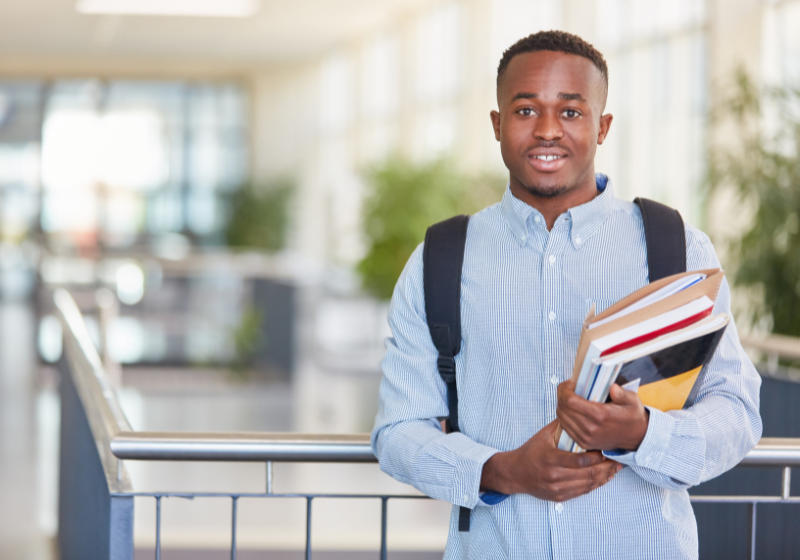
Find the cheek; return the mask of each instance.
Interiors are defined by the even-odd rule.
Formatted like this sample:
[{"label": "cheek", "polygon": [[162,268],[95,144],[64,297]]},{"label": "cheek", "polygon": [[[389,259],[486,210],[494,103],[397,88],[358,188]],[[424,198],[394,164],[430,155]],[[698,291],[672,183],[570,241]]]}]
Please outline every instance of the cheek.
[{"label": "cheek", "polygon": [[508,123],[504,123],[501,133],[502,140],[504,145],[504,149],[510,153],[517,152],[521,149],[523,150],[528,147],[531,134],[529,127],[522,123],[517,121],[513,121]]},{"label": "cheek", "polygon": [[570,135],[572,143],[576,150],[576,155],[593,155],[596,149],[599,131],[596,127],[589,125],[584,125],[580,126],[576,126],[571,132]]}]

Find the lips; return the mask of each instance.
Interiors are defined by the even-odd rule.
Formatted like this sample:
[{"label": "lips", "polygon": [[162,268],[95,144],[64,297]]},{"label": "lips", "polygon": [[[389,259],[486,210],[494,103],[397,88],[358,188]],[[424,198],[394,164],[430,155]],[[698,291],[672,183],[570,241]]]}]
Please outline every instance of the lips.
[{"label": "lips", "polygon": [[545,173],[551,173],[560,170],[564,165],[569,156],[563,152],[551,152],[553,151],[544,152],[537,150],[535,150],[528,154],[528,159],[531,164],[537,171]]}]

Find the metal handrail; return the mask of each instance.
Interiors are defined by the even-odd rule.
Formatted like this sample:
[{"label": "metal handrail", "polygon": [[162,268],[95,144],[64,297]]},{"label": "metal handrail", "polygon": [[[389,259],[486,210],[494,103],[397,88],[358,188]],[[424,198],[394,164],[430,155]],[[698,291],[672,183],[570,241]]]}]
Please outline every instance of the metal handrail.
[{"label": "metal handrail", "polygon": [[778,357],[793,359],[800,359],[800,338],[792,337],[784,335],[773,334],[766,336],[743,335],[739,337],[743,346],[762,352],[770,356],[774,356],[776,361]]},{"label": "metal handrail", "polygon": [[[184,460],[193,461],[322,462],[378,462],[370,447],[370,434],[339,435],[335,434],[305,434],[250,432],[231,433],[171,432],[137,432],[130,426],[105,375],[101,360],[92,342],[77,305],[66,290],[58,288],[54,296],[56,306],[65,325],[65,338],[68,358],[75,374],[76,382],[97,439],[106,442],[111,453],[118,459],[169,461]],[[742,466],[800,467],[800,439],[784,438],[762,438],[741,462]]]},{"label": "metal handrail", "polygon": [[[74,374],[75,382],[102,457],[106,455],[108,449],[116,459],[218,461],[377,462],[369,443],[369,434],[342,435],[334,434],[306,434],[249,432],[237,433],[205,433],[137,432],[130,425],[105,374],[100,357],[93,343],[77,305],[65,289],[59,288],[54,291],[54,303],[64,325],[65,354]],[[106,449],[99,448],[104,442]]]},{"label": "metal handrail", "polygon": [[341,435],[251,432],[221,433],[122,432],[113,438],[110,445],[112,453],[120,459],[188,461],[329,462],[377,462],[376,458],[371,449],[369,434]]}]

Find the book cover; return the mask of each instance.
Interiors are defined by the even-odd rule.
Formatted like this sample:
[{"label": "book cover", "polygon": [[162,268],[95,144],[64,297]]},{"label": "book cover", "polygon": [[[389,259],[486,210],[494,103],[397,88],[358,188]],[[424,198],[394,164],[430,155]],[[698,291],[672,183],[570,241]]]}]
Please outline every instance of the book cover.
[{"label": "book cover", "polygon": [[637,358],[623,364],[617,376],[615,383],[622,385],[639,380],[638,395],[644,404],[663,411],[678,410],[692,405],[702,384],[705,371],[704,367],[711,359],[727,327],[727,321],[716,330],[697,337],[657,351],[651,354]]}]

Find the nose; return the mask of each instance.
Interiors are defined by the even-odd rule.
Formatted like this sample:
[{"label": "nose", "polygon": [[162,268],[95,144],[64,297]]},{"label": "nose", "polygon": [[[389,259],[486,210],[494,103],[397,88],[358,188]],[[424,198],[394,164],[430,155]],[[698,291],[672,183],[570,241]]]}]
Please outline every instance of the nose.
[{"label": "nose", "polygon": [[556,115],[549,111],[545,111],[536,119],[533,131],[534,137],[545,141],[550,141],[557,140],[563,137],[563,131],[560,121]]}]

